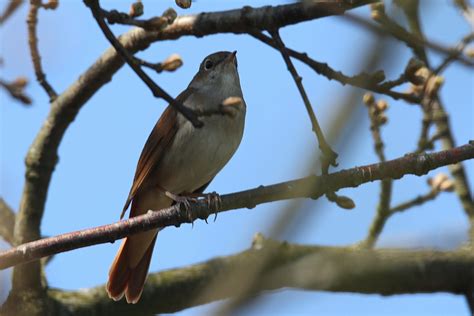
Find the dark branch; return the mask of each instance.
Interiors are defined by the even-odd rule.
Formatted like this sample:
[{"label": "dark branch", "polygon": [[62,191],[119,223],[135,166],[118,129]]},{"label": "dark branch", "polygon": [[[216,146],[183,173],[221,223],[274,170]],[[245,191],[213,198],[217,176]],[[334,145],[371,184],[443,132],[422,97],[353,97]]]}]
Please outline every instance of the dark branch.
[{"label": "dark branch", "polygon": [[275,201],[294,198],[311,198],[316,199],[328,192],[333,192],[342,188],[356,187],[364,183],[390,178],[398,179],[408,174],[423,175],[431,170],[465,160],[474,158],[474,142],[466,145],[448,150],[429,154],[411,155],[382,163],[353,168],[322,176],[312,176],[296,180],[268,186],[261,186],[257,188],[221,196],[222,202],[218,210],[210,210],[206,199],[191,205],[190,210],[182,210],[179,205],[157,211],[150,211],[146,214],[111,224],[30,242],[0,253],[0,270],[5,268],[62,252],[101,243],[111,242],[129,235],[159,227],[178,226],[184,223],[192,223],[196,218],[205,219],[211,214],[223,212],[240,208],[252,208],[259,204]]},{"label": "dark branch", "polygon": [[[306,53],[302,53],[286,47],[286,51],[288,55],[304,63],[311,68],[317,73],[324,76],[330,80],[335,80],[344,85],[348,84],[357,87],[369,90],[378,93],[384,94],[389,96],[396,100],[401,99],[411,103],[416,103],[420,102],[420,98],[411,94],[398,92],[391,90],[393,87],[405,82],[404,77],[392,81],[382,82],[385,78],[383,71],[379,71],[373,74],[362,73],[354,76],[348,76],[339,71],[335,70],[325,63],[319,62],[309,57]],[[266,44],[278,50],[278,47],[274,41],[269,37],[260,32],[252,32],[251,35]]]},{"label": "dark branch", "polygon": [[30,49],[31,58],[33,63],[35,73],[37,80],[46,92],[50,99],[50,103],[54,101],[57,97],[57,94],[54,89],[47,80],[41,64],[41,58],[38,47],[38,40],[36,32],[37,28],[38,18],[37,20],[38,11],[42,6],[40,1],[36,0],[30,2],[30,8],[27,19],[28,33],[28,41]]},{"label": "dark branch", "polygon": [[119,54],[127,63],[137,75],[148,87],[155,97],[164,99],[185,117],[196,127],[201,127],[202,123],[193,111],[182,104],[178,102],[159,86],[142,70],[139,64],[135,61],[133,57],[119,42],[105,22],[98,0],[85,0],[86,5],[89,6],[95,19],[106,37]]},{"label": "dark branch", "polygon": [[[112,301],[108,298],[103,286],[90,289],[70,292],[51,289],[48,294],[56,306],[57,314],[78,315],[85,315],[106,310],[108,314],[117,315],[171,313],[195,306],[239,295],[241,281],[258,261],[264,252],[270,250],[276,254],[262,272],[262,280],[253,294],[266,290],[290,288],[324,291],[390,295],[401,294],[445,292],[459,294],[468,289],[474,276],[474,254],[468,251],[446,252],[425,250],[415,251],[394,249],[366,250],[351,248],[325,247],[297,245],[267,240],[257,236],[251,249],[232,256],[221,257],[185,268],[169,270],[149,275],[141,300],[135,305]],[[207,291],[208,283],[216,278],[225,280],[219,289],[211,292]]]},{"label": "dark branch", "polygon": [[0,18],[0,25],[3,24],[16,10],[25,2],[22,0],[11,0],[6,2],[6,6],[3,12],[1,13]]},{"label": "dark branch", "polygon": [[297,72],[287,52],[287,50],[279,34],[278,30],[270,30],[271,34],[284,60],[288,70],[292,76],[297,86],[299,92],[302,98],[307,112],[310,118],[313,130],[316,134],[320,149],[323,154],[323,159],[322,166],[323,174],[327,174],[329,165],[337,166],[336,160],[338,155],[335,153],[327,142],[322,131],[306,92],[302,83],[302,77]]}]

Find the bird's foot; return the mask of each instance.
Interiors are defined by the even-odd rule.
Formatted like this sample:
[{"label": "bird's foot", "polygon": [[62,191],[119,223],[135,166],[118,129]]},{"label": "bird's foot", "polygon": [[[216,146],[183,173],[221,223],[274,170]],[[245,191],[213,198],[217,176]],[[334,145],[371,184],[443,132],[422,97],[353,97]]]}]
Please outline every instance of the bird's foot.
[{"label": "bird's foot", "polygon": [[192,196],[184,195],[177,195],[168,191],[165,191],[165,195],[176,203],[180,205],[180,206],[183,205],[187,215],[189,221],[194,225],[194,218],[191,212],[191,203],[195,203],[199,200],[198,199]]},{"label": "bird's foot", "polygon": [[220,195],[214,191],[205,195],[206,200],[210,211],[214,211],[215,213],[214,222],[216,221],[217,217],[217,212],[221,206],[222,202]]}]

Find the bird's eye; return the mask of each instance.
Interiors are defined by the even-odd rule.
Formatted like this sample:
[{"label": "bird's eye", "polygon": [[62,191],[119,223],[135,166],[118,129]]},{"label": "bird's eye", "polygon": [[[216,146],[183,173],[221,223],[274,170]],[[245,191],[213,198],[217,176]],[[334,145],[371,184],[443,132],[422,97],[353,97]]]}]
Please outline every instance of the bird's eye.
[{"label": "bird's eye", "polygon": [[207,61],[206,59],[204,66],[205,70],[208,70],[212,68],[214,64],[213,63],[212,61],[208,59]]}]

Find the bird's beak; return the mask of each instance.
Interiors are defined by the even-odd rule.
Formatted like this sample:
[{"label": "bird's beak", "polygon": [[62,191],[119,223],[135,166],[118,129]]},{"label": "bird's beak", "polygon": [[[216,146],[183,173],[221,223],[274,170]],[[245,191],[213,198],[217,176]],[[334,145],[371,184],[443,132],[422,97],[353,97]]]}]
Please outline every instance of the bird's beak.
[{"label": "bird's beak", "polygon": [[229,56],[230,57],[228,57],[230,61],[234,62],[236,58],[237,51],[233,51]]}]

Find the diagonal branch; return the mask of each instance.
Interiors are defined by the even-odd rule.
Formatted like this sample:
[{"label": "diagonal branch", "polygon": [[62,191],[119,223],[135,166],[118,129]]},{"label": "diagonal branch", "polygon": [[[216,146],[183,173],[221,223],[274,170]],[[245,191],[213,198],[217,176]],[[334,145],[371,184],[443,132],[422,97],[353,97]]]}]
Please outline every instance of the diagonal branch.
[{"label": "diagonal branch", "polygon": [[[391,249],[367,250],[348,247],[331,247],[299,245],[265,239],[257,234],[251,249],[229,256],[216,258],[202,263],[183,268],[169,270],[149,275],[141,300],[138,304],[127,304],[123,301],[115,302],[108,298],[103,286],[75,291],[66,291],[51,289],[48,293],[55,305],[56,315],[84,315],[99,314],[104,311],[111,315],[148,315],[160,313],[171,313],[195,306],[236,296],[239,292],[242,280],[266,251],[273,251],[275,255],[262,272],[262,278],[253,295],[263,291],[290,288],[319,291],[346,292],[389,295],[402,294],[445,292],[459,294],[468,289],[474,276],[474,256],[472,252],[466,251],[445,252],[428,250],[411,250]],[[208,283],[216,277],[227,280],[218,291],[206,292]]]},{"label": "diagonal branch", "polygon": [[4,10],[0,15],[0,25],[4,23],[19,7],[23,4],[24,0],[11,0],[6,2],[6,6]]},{"label": "diagonal branch", "polygon": [[103,13],[100,7],[98,0],[85,0],[86,5],[90,8],[94,17],[105,36],[116,50],[118,53],[132,69],[137,75],[149,88],[155,97],[164,99],[186,118],[196,127],[201,127],[202,123],[193,111],[182,104],[178,102],[158,85],[142,70],[140,65],[135,61],[133,57],[120,43],[114,35],[104,20]]},{"label": "diagonal branch", "polygon": [[288,55],[287,50],[279,34],[278,30],[272,30],[270,32],[285,62],[289,72],[290,72],[296,84],[305,106],[311,121],[313,131],[315,132],[319,145],[319,147],[323,154],[323,159],[322,166],[323,174],[327,174],[329,165],[337,166],[336,160],[338,155],[332,149],[326,140],[320,126],[313,109],[302,83],[302,77],[299,75],[290,58]]},{"label": "diagonal branch", "polygon": [[43,239],[25,244],[0,253],[0,270],[5,268],[55,254],[96,244],[111,242],[129,235],[160,227],[173,226],[178,226],[184,223],[192,223],[196,218],[205,219],[211,214],[242,208],[252,208],[259,204],[275,201],[294,198],[309,198],[316,199],[326,193],[349,187],[356,187],[364,183],[390,178],[398,179],[408,174],[422,175],[434,169],[461,161],[474,158],[474,142],[466,145],[449,150],[429,154],[409,155],[381,163],[347,169],[327,175],[313,176],[291,181],[221,196],[222,202],[217,210],[209,210],[207,200],[202,200],[194,204],[187,210],[179,204],[159,211],[150,211],[146,214],[111,224]]},{"label": "diagonal branch", "polygon": [[[335,70],[325,63],[319,62],[311,58],[305,53],[298,52],[290,48],[286,47],[285,49],[288,55],[300,61],[310,67],[317,73],[324,76],[330,80],[335,80],[344,85],[348,84],[357,87],[369,90],[378,93],[387,95],[396,100],[401,99],[411,103],[416,103],[420,102],[420,98],[411,94],[390,90],[395,86],[404,83],[400,78],[392,81],[382,82],[384,79],[384,75],[382,71],[377,72],[373,74],[362,73],[351,77],[346,75],[339,71]],[[262,42],[278,50],[277,44],[269,37],[260,32],[252,32],[251,35]]]}]

